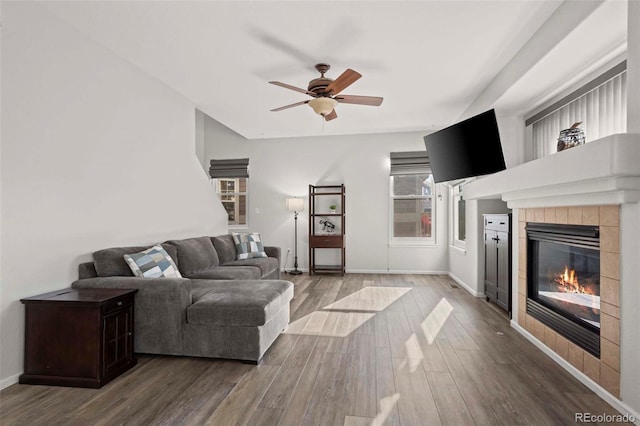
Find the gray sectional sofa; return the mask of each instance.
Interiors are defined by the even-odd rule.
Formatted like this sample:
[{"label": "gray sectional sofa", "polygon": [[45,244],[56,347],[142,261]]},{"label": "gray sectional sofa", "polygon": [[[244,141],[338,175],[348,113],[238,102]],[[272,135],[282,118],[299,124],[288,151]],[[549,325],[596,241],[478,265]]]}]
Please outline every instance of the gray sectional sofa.
[{"label": "gray sectional sofa", "polygon": [[167,241],[161,244],[178,268],[183,278],[143,278],[134,276],[124,258],[125,254],[137,253],[149,247],[120,247],[103,249],[93,253],[93,262],[79,264],[79,279],[72,283],[72,288],[127,288],[136,289],[134,317],[134,351],[140,353],[196,356],[235,359],[258,362],[289,322],[289,305],[293,295],[293,283],[280,279],[280,249],[276,247],[263,247],[267,257],[236,260],[236,249],[231,235],[219,235]]}]

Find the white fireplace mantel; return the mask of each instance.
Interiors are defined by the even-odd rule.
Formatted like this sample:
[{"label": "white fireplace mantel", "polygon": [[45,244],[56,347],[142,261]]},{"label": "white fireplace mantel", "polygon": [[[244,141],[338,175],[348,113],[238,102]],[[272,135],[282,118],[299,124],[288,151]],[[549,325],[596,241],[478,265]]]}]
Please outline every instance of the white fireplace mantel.
[{"label": "white fireplace mantel", "polygon": [[636,203],[640,201],[640,134],[615,134],[529,162],[478,179],[464,186],[464,199],[503,199],[509,208],[545,207]]}]

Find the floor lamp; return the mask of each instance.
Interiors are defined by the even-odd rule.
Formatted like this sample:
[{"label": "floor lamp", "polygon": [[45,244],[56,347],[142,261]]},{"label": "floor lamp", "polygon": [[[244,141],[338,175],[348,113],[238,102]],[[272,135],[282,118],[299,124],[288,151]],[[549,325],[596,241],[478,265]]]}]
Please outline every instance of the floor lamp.
[{"label": "floor lamp", "polygon": [[297,241],[298,241],[297,232],[297,228],[298,212],[304,210],[304,199],[300,198],[288,198],[286,201],[287,209],[294,212],[295,227],[294,256],[294,269],[287,273],[294,275],[298,275],[302,274],[302,271],[298,270]]}]

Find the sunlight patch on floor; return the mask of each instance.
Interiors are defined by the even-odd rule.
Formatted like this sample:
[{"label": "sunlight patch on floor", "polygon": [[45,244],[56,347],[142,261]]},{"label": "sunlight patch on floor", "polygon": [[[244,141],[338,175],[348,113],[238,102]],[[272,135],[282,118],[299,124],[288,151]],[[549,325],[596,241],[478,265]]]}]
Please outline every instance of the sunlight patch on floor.
[{"label": "sunlight patch on floor", "polygon": [[424,356],[419,344],[418,339],[414,332],[404,343],[406,352],[406,357],[400,366],[400,368],[408,367],[410,372],[415,372],[419,367]]},{"label": "sunlight patch on floor", "polygon": [[356,292],[307,315],[295,321],[291,322],[284,333],[289,334],[296,334],[341,337],[346,337],[374,317],[376,313],[381,312],[412,289],[409,287],[366,287]]},{"label": "sunlight patch on floor", "polygon": [[421,324],[422,330],[429,344],[433,344],[444,324],[453,310],[453,306],[443,297],[438,304]]},{"label": "sunlight patch on floor", "polygon": [[381,411],[377,414],[374,420],[371,424],[373,426],[382,426],[386,421],[393,409],[397,404],[400,398],[400,393],[395,393],[394,395],[387,397],[382,398],[380,401],[380,407]]},{"label": "sunlight patch on floor", "polygon": [[324,309],[341,310],[376,311],[382,311],[412,289],[409,287],[366,287],[325,307]]},{"label": "sunlight patch on floor", "polygon": [[393,410],[400,398],[400,393],[395,393],[394,395],[382,398],[379,402],[379,406],[380,410],[375,418],[360,417],[354,416],[345,416],[345,418],[343,426],[382,426],[388,423],[387,419]]}]

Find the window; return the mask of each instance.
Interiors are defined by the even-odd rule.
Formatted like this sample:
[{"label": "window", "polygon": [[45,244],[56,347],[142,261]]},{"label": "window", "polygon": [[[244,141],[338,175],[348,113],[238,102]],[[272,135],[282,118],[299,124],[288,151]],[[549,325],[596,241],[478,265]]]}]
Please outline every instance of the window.
[{"label": "window", "polygon": [[540,158],[555,153],[557,149],[557,141],[560,131],[569,128],[573,123],[581,122],[580,128],[584,129],[586,142],[601,138],[616,133],[626,133],[627,121],[627,83],[626,62],[623,62],[581,88],[547,108],[527,119],[526,126],[532,125],[532,133],[534,153],[534,158]]},{"label": "window", "polygon": [[465,206],[465,201],[463,197],[463,186],[465,182],[451,185],[450,191],[451,207],[450,211],[452,212],[452,236],[451,241],[454,246],[462,249],[466,248],[465,240],[466,236],[465,219],[466,221]]},{"label": "window", "polygon": [[220,200],[228,215],[228,223],[229,227],[247,227],[247,219],[248,181],[249,175],[248,171],[249,159],[238,159],[210,160],[210,166],[209,173],[215,182],[216,192]]},{"label": "window", "polygon": [[248,178],[219,178],[217,181],[217,192],[221,202],[228,214],[228,226],[240,226],[245,227],[247,224],[247,188]]},{"label": "window", "polygon": [[390,211],[390,238],[392,242],[425,244],[434,242],[434,184],[425,150],[420,152],[391,153],[391,171],[390,188],[391,204]]}]

